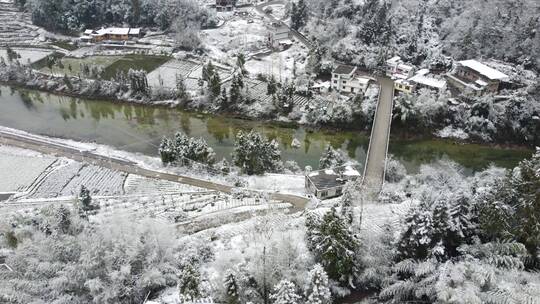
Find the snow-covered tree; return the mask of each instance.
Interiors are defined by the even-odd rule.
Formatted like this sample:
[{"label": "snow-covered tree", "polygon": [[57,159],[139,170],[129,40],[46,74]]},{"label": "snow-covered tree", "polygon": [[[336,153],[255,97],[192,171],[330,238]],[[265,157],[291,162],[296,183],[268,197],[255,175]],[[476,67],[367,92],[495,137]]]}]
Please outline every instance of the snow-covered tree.
[{"label": "snow-covered tree", "polygon": [[177,164],[189,166],[192,161],[212,165],[215,161],[215,154],[212,148],[208,146],[205,140],[201,138],[192,138],[187,136],[181,132],[177,132],[175,135],[174,140],[164,137],[159,147],[159,151],[163,164],[175,163]]},{"label": "snow-covered tree", "polygon": [[259,133],[252,131],[246,133],[242,131],[239,131],[236,136],[235,145],[233,155],[233,163],[237,166],[245,173],[249,175],[258,174],[262,174],[265,172],[277,172],[282,168],[281,153],[278,143],[274,140],[269,140]]},{"label": "snow-covered tree", "polygon": [[239,288],[235,274],[232,270],[229,269],[226,273],[224,279],[223,285],[224,285],[226,295],[227,303],[232,304],[240,303],[239,302]]},{"label": "snow-covered tree", "polygon": [[296,287],[294,283],[287,280],[282,280],[274,287],[274,291],[270,298],[274,304],[300,304],[301,297],[296,293]]},{"label": "snow-covered tree", "polygon": [[324,169],[337,167],[342,166],[345,162],[346,160],[343,153],[340,149],[335,149],[330,145],[328,145],[325,151],[321,157],[319,161],[319,169]]},{"label": "snow-covered tree", "polygon": [[183,264],[178,275],[178,289],[180,301],[184,303],[193,301],[197,299],[200,295],[201,274],[198,268],[198,264],[193,265],[192,263],[183,263]]},{"label": "snow-covered tree", "polygon": [[339,215],[334,207],[321,218],[315,214],[310,214],[306,220],[306,228],[307,230],[306,239],[308,247],[315,257],[317,262],[321,264],[330,278],[345,285],[352,284],[354,277],[358,272],[356,254],[359,248],[359,242],[356,236],[352,232],[346,220]]},{"label": "snow-covered tree", "polygon": [[322,266],[317,263],[309,273],[308,276],[307,284],[305,288],[306,304],[328,304],[332,303],[331,298],[331,294],[329,286],[328,277]]}]

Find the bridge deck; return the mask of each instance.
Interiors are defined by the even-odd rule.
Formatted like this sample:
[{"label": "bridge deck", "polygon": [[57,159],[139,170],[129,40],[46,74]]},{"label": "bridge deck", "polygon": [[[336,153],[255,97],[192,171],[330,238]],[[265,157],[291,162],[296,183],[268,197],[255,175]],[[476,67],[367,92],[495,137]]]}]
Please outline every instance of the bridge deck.
[{"label": "bridge deck", "polygon": [[393,97],[394,89],[392,80],[385,78],[379,78],[380,90],[378,105],[373,124],[372,129],[364,173],[363,185],[366,189],[373,194],[377,193],[381,190],[384,179],[384,175],[385,169],[392,115]]}]

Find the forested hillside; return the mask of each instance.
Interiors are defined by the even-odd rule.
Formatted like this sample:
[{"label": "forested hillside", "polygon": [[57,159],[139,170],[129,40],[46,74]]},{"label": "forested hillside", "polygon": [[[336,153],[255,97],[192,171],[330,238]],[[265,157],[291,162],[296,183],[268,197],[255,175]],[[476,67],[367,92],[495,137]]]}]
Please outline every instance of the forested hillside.
[{"label": "forested hillside", "polygon": [[302,30],[318,41],[323,49],[328,50],[333,57],[363,66],[373,67],[393,53],[398,54],[411,63],[423,65],[439,60],[442,54],[458,59],[486,57],[491,57],[513,63],[522,64],[526,68],[540,69],[540,38],[539,34],[540,2],[533,0],[514,1],[502,0],[471,1],[465,0],[398,0],[394,1],[366,0],[362,2],[350,0],[313,0],[305,2],[308,10],[306,25]]},{"label": "forested hillside", "polygon": [[109,24],[136,26],[154,26],[167,30],[180,16],[183,23],[198,26],[205,26],[213,23],[213,16],[211,12],[203,8],[196,1],[182,0],[97,0],[93,1],[83,0],[15,0],[21,9],[25,9],[31,12],[33,22],[37,25],[42,26],[49,30],[66,31],[77,31]]}]

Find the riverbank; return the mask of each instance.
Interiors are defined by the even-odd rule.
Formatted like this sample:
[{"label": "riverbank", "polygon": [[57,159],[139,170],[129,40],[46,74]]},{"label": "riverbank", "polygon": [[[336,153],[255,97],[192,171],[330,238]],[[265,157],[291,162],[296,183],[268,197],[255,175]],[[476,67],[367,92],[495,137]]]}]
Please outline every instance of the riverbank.
[{"label": "riverbank", "polygon": [[[0,114],[0,125],[41,135],[64,138],[84,142],[91,142],[106,145],[125,151],[156,157],[162,136],[170,137],[180,131],[190,136],[203,138],[215,151],[217,160],[224,158],[230,159],[233,150],[235,134],[241,130],[255,130],[278,142],[284,161],[294,160],[302,168],[309,165],[313,168],[318,168],[319,159],[328,144],[341,149],[362,166],[366,158],[366,152],[370,136],[365,132],[321,128],[313,129],[287,124],[233,118],[228,116],[186,111],[177,108],[119,103],[102,100],[90,100],[28,90],[0,86],[2,110]],[[493,146],[458,144],[451,140],[429,139],[403,139],[390,136],[389,153],[404,164],[409,171],[416,172],[422,164],[428,164],[443,158],[454,161],[463,166],[468,173],[484,169],[491,163],[508,168],[515,166],[523,158],[530,157],[532,150],[516,149],[498,149]],[[300,143],[299,147],[291,145],[294,138]]]}]

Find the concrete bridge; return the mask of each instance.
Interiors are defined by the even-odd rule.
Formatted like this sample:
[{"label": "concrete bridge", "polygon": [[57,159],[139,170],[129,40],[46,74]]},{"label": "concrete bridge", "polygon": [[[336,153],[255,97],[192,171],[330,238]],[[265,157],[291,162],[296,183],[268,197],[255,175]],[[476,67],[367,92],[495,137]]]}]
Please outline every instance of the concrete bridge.
[{"label": "concrete bridge", "polygon": [[370,138],[362,182],[362,186],[369,196],[377,195],[381,190],[385,177],[386,162],[392,118],[392,114],[394,90],[394,85],[391,79],[383,77],[379,77],[378,82],[380,86],[379,98],[373,123]]}]

